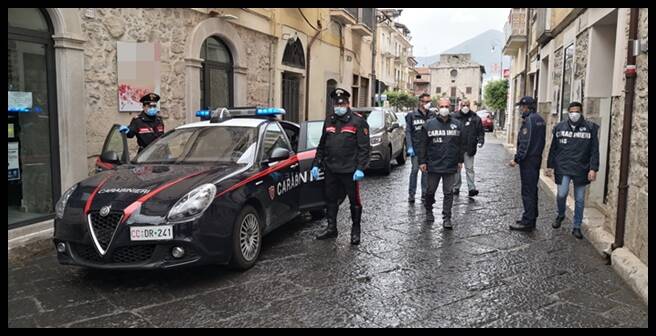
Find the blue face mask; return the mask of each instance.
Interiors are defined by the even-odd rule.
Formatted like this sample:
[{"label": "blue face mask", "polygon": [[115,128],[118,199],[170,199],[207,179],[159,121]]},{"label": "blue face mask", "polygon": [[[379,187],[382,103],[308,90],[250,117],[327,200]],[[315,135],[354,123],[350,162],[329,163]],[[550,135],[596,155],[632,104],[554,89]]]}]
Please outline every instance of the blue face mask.
[{"label": "blue face mask", "polygon": [[347,113],[347,107],[334,107],[334,111],[336,115],[341,116],[342,116]]},{"label": "blue face mask", "polygon": [[158,111],[156,107],[150,107],[146,112],[147,115],[152,117],[153,116],[157,115]]}]

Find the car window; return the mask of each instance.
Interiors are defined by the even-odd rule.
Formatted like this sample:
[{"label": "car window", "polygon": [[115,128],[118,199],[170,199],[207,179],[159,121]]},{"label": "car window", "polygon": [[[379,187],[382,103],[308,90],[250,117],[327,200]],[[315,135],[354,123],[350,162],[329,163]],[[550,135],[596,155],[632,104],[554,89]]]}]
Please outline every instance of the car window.
[{"label": "car window", "polygon": [[186,128],[173,131],[155,141],[148,147],[135,159],[137,163],[205,163],[209,162],[236,163],[247,163],[252,162],[255,150],[256,136],[256,127],[231,127],[215,126],[211,127]]},{"label": "car window", "polygon": [[397,119],[401,127],[405,127],[405,113],[396,113]]},{"label": "car window", "polygon": [[102,153],[109,151],[113,151],[117,154],[119,158],[123,158],[124,152],[124,142],[122,136],[122,134],[118,131],[119,127],[114,125],[111,130],[105,143],[105,147],[103,148]]},{"label": "car window", "polygon": [[366,120],[369,126],[372,130],[380,129],[384,128],[385,124],[385,112],[381,110],[374,110],[372,111],[364,111],[360,112]]},{"label": "car window", "polygon": [[489,112],[485,111],[478,111],[477,114],[480,118],[486,118],[489,114]]},{"label": "car window", "polygon": [[287,141],[286,137],[284,136],[283,131],[280,127],[276,122],[273,122],[268,125],[263,138],[262,153],[260,159],[260,161],[268,160],[273,152],[277,148],[283,148],[291,151],[291,147]]},{"label": "car window", "polygon": [[305,148],[310,149],[318,147],[323,130],[323,122],[307,122],[306,134],[307,133]]}]

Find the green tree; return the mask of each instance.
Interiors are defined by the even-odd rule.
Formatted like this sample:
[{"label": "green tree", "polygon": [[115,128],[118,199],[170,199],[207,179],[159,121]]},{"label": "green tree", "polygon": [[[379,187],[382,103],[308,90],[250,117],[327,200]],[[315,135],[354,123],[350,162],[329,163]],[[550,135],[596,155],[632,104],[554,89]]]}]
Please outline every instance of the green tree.
[{"label": "green tree", "polygon": [[495,111],[504,110],[506,107],[507,102],[508,84],[508,79],[497,80],[491,81],[486,85],[484,95],[484,104],[490,109]]}]

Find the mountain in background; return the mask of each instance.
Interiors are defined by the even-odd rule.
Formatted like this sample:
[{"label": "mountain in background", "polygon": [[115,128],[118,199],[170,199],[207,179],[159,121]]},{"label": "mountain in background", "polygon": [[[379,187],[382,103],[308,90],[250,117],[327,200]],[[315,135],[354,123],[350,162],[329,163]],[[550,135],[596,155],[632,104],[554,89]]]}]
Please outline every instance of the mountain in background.
[{"label": "mountain in background", "polygon": [[[473,61],[485,66],[486,73],[484,79],[498,76],[498,70],[493,65],[499,63],[504,42],[504,33],[498,30],[488,30],[453,47],[442,52],[443,54],[454,53],[470,53]],[[414,56],[418,63],[416,67],[427,67],[439,60],[440,54],[422,57]],[[511,61],[511,57],[505,56],[503,60],[504,67],[508,68]],[[493,52],[491,51],[493,45],[496,45]]]}]

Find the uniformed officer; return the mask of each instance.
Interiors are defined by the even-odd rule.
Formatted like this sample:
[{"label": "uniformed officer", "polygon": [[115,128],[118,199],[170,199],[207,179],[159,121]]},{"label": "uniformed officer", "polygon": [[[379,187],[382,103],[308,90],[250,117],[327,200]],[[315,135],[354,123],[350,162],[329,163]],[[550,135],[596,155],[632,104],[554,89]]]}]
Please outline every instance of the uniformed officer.
[{"label": "uniformed officer", "polygon": [[[465,151],[464,156],[464,163],[466,174],[468,189],[468,196],[472,197],[479,194],[475,184],[474,157],[477,151],[477,147],[480,148],[484,145],[485,135],[481,119],[476,113],[470,110],[470,104],[469,100],[462,100],[460,112],[453,113],[453,117],[462,123],[463,127],[463,138]],[[454,195],[458,196],[462,182],[460,168],[455,175],[454,190]]]},{"label": "uniformed officer", "polygon": [[121,125],[119,131],[126,134],[129,139],[136,135],[139,147],[138,151],[140,152],[152,142],[164,133],[164,124],[162,119],[157,115],[159,111],[157,107],[157,103],[160,99],[160,96],[154,93],[148,93],[141,98],[140,101],[143,105],[143,110],[138,117],[133,118],[129,126]]},{"label": "uniformed officer", "polygon": [[359,115],[351,111],[349,100],[350,95],[345,89],[337,88],[330,95],[334,102],[334,112],[326,118],[311,173],[315,179],[319,177],[319,167],[323,168],[325,175],[325,194],[327,202],[327,228],[315,238],[319,240],[338,237],[336,222],[338,207],[338,200],[344,198],[344,192],[348,195],[351,207],[352,226],[351,235],[351,244],[358,245],[360,241],[362,206],[359,191],[359,183],[364,177],[364,170],[369,166],[370,152],[369,127],[365,119]]},{"label": "uniformed officer", "polygon": [[521,191],[524,211],[521,219],[510,225],[510,230],[532,231],[535,227],[538,214],[538,191],[539,171],[542,160],[542,155],[545,144],[546,127],[543,119],[535,110],[535,102],[532,96],[524,96],[517,104],[522,115],[522,124],[519,132],[517,144],[517,151],[513,159],[510,163],[511,168],[520,165]]},{"label": "uniformed officer", "polygon": [[[428,119],[435,116],[430,110],[431,106],[431,98],[429,94],[424,93],[419,96],[419,104],[418,109],[405,115],[406,123],[406,143],[407,153],[411,158],[412,165],[411,170],[409,184],[408,202],[414,203],[417,184],[417,177],[419,170],[418,158],[416,154],[415,148],[419,148],[421,134],[424,125]],[[421,200],[425,202],[425,198],[427,186],[427,173],[422,172],[421,177]]]},{"label": "uniformed officer", "polygon": [[547,168],[553,168],[555,173],[555,181],[558,187],[557,198],[557,205],[558,215],[552,224],[553,228],[559,228],[565,216],[566,200],[568,194],[570,181],[574,183],[575,208],[572,234],[579,239],[583,237],[580,230],[583,216],[585,189],[588,184],[596,179],[596,174],[599,168],[599,149],[598,132],[599,126],[591,121],[585,120],[581,114],[583,105],[579,102],[571,102],[568,108],[568,119],[561,122],[553,127],[552,139],[547,164]]},{"label": "uniformed officer", "polygon": [[435,193],[441,179],[443,188],[443,202],[442,211],[444,229],[452,229],[451,212],[453,201],[453,184],[456,172],[461,169],[464,161],[464,152],[462,132],[462,124],[450,115],[450,100],[442,97],[439,101],[439,108],[437,117],[432,118],[427,121],[422,131],[421,144],[419,148],[419,160],[421,172],[428,173],[428,184],[426,198],[424,205],[426,210],[426,220],[430,222],[434,221],[432,209],[435,202]]}]

